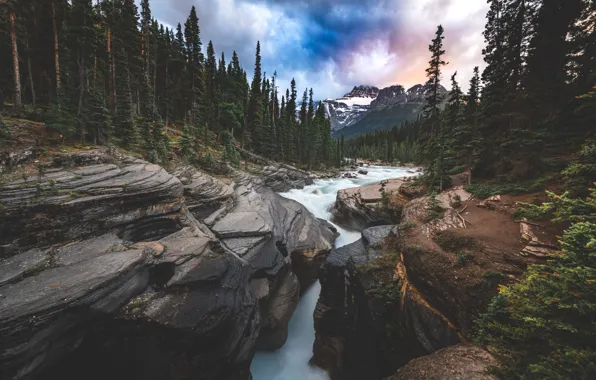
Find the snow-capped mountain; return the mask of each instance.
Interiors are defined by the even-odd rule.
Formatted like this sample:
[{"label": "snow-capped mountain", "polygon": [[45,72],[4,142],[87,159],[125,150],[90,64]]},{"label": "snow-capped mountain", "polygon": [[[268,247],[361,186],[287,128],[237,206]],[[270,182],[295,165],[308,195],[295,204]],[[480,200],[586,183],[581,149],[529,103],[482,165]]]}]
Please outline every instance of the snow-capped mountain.
[{"label": "snow-capped mountain", "polygon": [[378,88],[370,86],[355,86],[351,92],[338,99],[329,99],[322,101],[324,102],[328,118],[332,121],[332,131],[337,131],[354,124],[361,119],[369,109],[371,104],[376,98],[379,92]]},{"label": "snow-capped mountain", "polygon": [[[380,90],[376,87],[366,86],[356,86],[350,93],[339,99],[329,99],[324,102],[326,106],[327,114],[331,121],[332,131],[335,136],[343,135],[347,138],[374,131],[388,129],[400,125],[406,121],[415,120],[421,112],[425,102],[424,85],[416,85],[406,90],[402,85],[394,85]],[[447,90],[441,86],[440,90],[443,94],[447,94]]]}]

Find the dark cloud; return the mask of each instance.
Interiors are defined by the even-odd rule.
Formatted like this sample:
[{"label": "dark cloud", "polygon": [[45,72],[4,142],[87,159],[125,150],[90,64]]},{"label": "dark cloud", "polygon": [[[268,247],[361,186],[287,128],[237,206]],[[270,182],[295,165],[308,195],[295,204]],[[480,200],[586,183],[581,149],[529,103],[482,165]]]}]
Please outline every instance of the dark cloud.
[{"label": "dark cloud", "polygon": [[438,23],[444,24],[447,36],[446,45],[451,63],[449,73],[457,68],[462,74],[482,62],[480,55],[482,42],[481,33],[486,5],[483,0],[454,0],[199,0],[152,0],[153,14],[162,22],[174,26],[179,22],[183,24],[192,5],[197,6],[203,42],[213,40],[217,52],[224,51],[229,58],[233,50],[237,51],[245,68],[251,73],[256,41],[261,40],[264,69],[270,74],[276,69],[280,76],[280,83],[289,82],[295,76],[300,88],[311,85],[319,97],[332,97],[341,95],[355,85],[365,83],[381,86],[398,83],[409,84],[418,83],[424,80],[424,68],[428,59],[428,45]]}]

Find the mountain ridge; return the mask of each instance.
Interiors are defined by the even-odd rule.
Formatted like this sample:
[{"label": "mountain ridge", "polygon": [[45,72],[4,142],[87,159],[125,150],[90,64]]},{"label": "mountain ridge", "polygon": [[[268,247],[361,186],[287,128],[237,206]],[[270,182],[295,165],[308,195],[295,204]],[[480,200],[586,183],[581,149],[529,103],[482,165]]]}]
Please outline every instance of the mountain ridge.
[{"label": "mountain ridge", "polygon": [[[418,84],[407,89],[398,84],[379,89],[377,87],[365,85],[355,86],[352,91],[340,98],[324,100],[327,116],[331,120],[333,137],[338,137],[342,135],[349,138],[374,131],[389,129],[406,121],[411,121],[416,119],[422,110],[424,103],[424,85]],[[441,92],[446,96],[447,90],[441,86]]]}]

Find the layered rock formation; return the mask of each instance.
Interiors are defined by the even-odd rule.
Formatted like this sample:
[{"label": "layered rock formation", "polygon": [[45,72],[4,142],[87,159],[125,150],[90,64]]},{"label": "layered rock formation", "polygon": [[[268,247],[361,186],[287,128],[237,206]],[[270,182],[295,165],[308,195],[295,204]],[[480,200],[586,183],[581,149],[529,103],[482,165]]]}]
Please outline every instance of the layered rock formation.
[{"label": "layered rock formation", "polygon": [[[249,365],[256,348],[271,349],[280,347],[286,340],[288,321],[298,301],[299,281],[307,281],[313,273],[295,274],[292,270],[292,261],[307,266],[327,255],[337,234],[329,224],[314,217],[303,207],[295,202],[282,198],[253,178],[238,174],[226,183],[189,168],[170,174],[158,166],[136,159],[111,160],[104,152],[90,151],[81,159],[71,156],[61,158],[59,167],[40,171],[39,175],[0,186],[0,332],[3,343],[0,354],[5,378],[120,379],[249,379]],[[95,163],[78,167],[80,161]]]}]

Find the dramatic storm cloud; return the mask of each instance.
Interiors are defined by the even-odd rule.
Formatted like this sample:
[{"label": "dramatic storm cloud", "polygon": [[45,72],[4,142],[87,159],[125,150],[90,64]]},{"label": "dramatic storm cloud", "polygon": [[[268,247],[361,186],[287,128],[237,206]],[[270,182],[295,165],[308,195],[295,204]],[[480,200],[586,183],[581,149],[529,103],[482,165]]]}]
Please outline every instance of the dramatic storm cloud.
[{"label": "dramatic storm cloud", "polygon": [[429,56],[428,47],[439,23],[445,28],[445,47],[449,64],[444,73],[444,85],[449,88],[449,77],[456,70],[461,85],[465,90],[474,65],[482,66],[483,30],[487,8],[485,0],[152,0],[153,15],[167,25],[174,26],[179,22],[183,24],[192,5],[196,5],[199,15],[202,41],[205,45],[211,39],[218,54],[223,50],[229,59],[233,50],[237,51],[244,67],[252,74],[256,41],[261,41],[264,71],[270,76],[276,70],[279,75],[280,85],[284,90],[294,76],[300,93],[305,87],[313,87],[317,99],[341,96],[355,85],[366,84],[382,87],[394,84],[409,86],[425,81],[425,70]]}]

